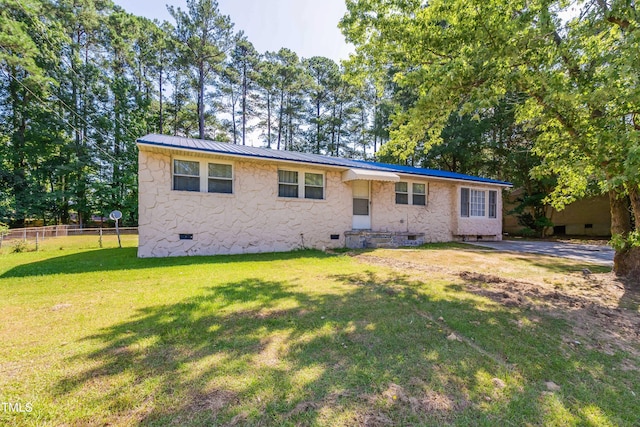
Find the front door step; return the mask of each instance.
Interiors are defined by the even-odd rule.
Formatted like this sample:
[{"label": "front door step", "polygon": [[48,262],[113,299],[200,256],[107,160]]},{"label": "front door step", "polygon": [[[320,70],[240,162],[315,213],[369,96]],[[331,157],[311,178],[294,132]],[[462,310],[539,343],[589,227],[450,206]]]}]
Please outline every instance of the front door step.
[{"label": "front door step", "polygon": [[407,246],[418,246],[425,243],[425,233],[397,232],[377,232],[366,230],[353,230],[345,232],[345,246],[352,249],[365,248],[400,247]]}]

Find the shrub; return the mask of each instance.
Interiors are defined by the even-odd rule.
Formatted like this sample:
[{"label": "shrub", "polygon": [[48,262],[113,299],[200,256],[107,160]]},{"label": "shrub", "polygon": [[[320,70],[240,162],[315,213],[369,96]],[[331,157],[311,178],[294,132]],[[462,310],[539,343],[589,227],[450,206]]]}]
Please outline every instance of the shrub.
[{"label": "shrub", "polygon": [[517,233],[517,235],[519,235],[523,237],[533,237],[537,235],[537,231],[531,228],[527,227],[520,229]]},{"label": "shrub", "polygon": [[12,249],[12,253],[20,253],[29,251],[29,246],[27,242],[25,241],[19,240],[13,245]]}]

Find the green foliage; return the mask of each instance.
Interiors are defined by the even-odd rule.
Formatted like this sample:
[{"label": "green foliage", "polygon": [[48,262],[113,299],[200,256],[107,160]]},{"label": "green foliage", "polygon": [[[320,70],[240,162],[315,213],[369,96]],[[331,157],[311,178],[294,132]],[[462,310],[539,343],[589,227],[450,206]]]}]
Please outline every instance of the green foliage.
[{"label": "green foliage", "polygon": [[205,127],[205,89],[211,78],[214,70],[219,69],[232,45],[232,24],[229,17],[221,14],[216,0],[187,0],[187,10],[183,11],[178,7],[168,6],[168,10],[176,22],[175,34],[176,44],[178,51],[177,59],[180,64],[191,71],[188,75],[196,92],[198,116],[198,137],[203,140],[207,134]]},{"label": "green foliage", "polygon": [[364,158],[388,137],[388,118],[392,110],[387,98],[374,91],[371,78],[343,79],[344,70],[329,58],[317,57],[306,59],[287,49],[260,55],[242,32],[234,34],[231,19],[220,13],[216,0],[187,0],[186,8],[168,7],[175,24],[154,22],[128,13],[111,2],[92,0],[5,0],[0,11],[0,219],[15,227],[36,220],[46,223],[78,222],[82,226],[116,208],[123,211],[125,225],[137,224],[137,151],[134,140],[147,133],[162,133],[246,144],[254,130],[260,129],[267,147]]},{"label": "green foliage", "polygon": [[27,241],[19,240],[18,240],[12,245],[11,249],[11,253],[20,253],[27,252],[31,250],[30,246]]},{"label": "green foliage", "polygon": [[426,151],[442,141],[444,130],[451,113],[479,114],[497,106],[509,92],[521,94],[515,117],[519,125],[535,131],[535,143],[531,151],[541,162],[532,169],[536,178],[551,178],[557,180],[549,200],[557,209],[585,195],[594,181],[602,191],[628,192],[640,183],[640,170],[635,166],[640,138],[640,87],[637,83],[637,65],[640,61],[639,14],[623,0],[578,4],[556,1],[515,2],[507,0],[472,2],[464,0],[433,0],[426,3],[419,1],[391,0],[387,1],[347,1],[348,11],[340,25],[348,40],[355,44],[359,62],[367,67],[392,69],[394,82],[402,88],[412,88],[417,97],[394,114],[390,151],[402,161],[407,161],[418,149]]},{"label": "green foliage", "polygon": [[609,242],[612,247],[618,252],[622,252],[627,251],[635,247],[640,247],[640,230],[634,230],[634,231],[625,236],[618,234],[614,234]]}]

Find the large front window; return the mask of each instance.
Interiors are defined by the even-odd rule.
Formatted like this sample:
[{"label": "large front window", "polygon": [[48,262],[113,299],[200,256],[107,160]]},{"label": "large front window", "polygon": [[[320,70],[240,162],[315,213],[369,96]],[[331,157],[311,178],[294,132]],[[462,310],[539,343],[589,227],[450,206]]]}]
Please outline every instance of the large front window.
[{"label": "large front window", "polygon": [[486,191],[467,188],[461,188],[460,208],[461,207],[460,213],[461,217],[480,217],[497,218],[497,191],[493,190]]},{"label": "large front window", "polygon": [[485,191],[475,190],[470,190],[470,207],[469,211],[471,217],[485,217]]}]

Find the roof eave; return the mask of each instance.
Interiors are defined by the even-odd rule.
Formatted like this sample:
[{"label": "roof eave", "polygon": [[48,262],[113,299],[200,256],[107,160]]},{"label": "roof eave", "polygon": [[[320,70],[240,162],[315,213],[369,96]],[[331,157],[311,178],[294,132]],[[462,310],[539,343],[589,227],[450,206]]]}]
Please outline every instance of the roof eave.
[{"label": "roof eave", "polygon": [[208,149],[202,149],[181,147],[177,146],[159,143],[153,143],[137,140],[136,143],[139,146],[157,147],[175,151],[194,152],[192,153],[218,155],[228,157],[245,159],[247,158],[268,160],[275,163],[298,164],[312,164],[335,169],[346,170],[351,168],[347,166],[334,165],[327,163],[295,160],[281,159],[251,154],[243,154],[231,153],[223,151]]},{"label": "roof eave", "polygon": [[[350,166],[333,165],[329,163],[295,160],[281,159],[247,153],[243,154],[231,153],[219,150],[200,148],[190,148],[162,143],[145,141],[140,138],[136,140],[136,145],[141,146],[167,149],[167,150],[216,155],[227,157],[244,159],[248,158],[257,159],[262,159],[276,163],[293,164],[310,164],[343,171],[354,168]],[[456,178],[444,177],[414,173],[403,171],[391,171],[387,168],[368,165],[368,169],[373,170],[391,172],[403,176],[419,177],[442,181],[473,183],[479,185],[489,185],[509,188],[513,186],[511,183],[503,182],[487,182],[482,180],[482,178],[476,179],[470,175],[468,179],[464,178]]]}]

